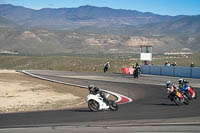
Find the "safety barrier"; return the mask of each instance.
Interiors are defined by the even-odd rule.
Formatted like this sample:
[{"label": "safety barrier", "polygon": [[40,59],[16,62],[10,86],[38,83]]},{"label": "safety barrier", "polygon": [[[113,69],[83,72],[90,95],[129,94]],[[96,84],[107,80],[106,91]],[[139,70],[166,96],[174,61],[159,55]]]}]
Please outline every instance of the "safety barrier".
[{"label": "safety barrier", "polygon": [[144,74],[158,75],[171,76],[177,77],[192,78],[200,78],[200,67],[191,67],[175,66],[158,66],[146,65],[142,65],[141,68],[141,73]]}]

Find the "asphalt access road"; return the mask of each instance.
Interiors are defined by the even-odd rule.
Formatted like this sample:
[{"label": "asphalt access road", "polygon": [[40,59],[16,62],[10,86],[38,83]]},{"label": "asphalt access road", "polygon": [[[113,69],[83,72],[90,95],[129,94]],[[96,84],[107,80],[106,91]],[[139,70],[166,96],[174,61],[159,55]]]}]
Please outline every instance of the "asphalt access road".
[{"label": "asphalt access road", "polygon": [[[93,76],[100,75],[102,80],[93,79],[95,80],[87,79],[81,79],[81,77],[87,77],[89,73],[76,73],[80,76],[79,78],[67,77],[77,75],[74,73],[66,72],[62,72],[62,75],[67,76],[65,77],[57,77],[61,73],[54,71],[48,71],[47,73],[40,71],[30,71],[44,77],[56,80],[61,81],[87,86],[89,84],[94,84],[100,88],[119,93],[129,97],[133,99],[133,102],[127,104],[119,105],[119,110],[115,112],[110,111],[90,112],[88,108],[85,108],[66,110],[42,111],[38,112],[14,113],[4,114],[0,114],[0,128],[23,127],[27,127],[47,125],[73,125],[77,123],[90,123],[94,124],[100,122],[105,122],[105,123],[121,121],[129,121],[136,120],[140,121],[145,120],[163,120],[167,119],[192,118],[200,118],[200,100],[198,99],[191,101],[190,105],[177,106],[167,98],[166,92],[164,86],[156,85],[152,85],[123,82],[121,82],[125,80],[122,75],[116,74],[108,74],[104,75],[99,73],[90,73],[89,77]],[[193,90],[198,94],[200,93],[200,89],[196,88]],[[107,77],[113,77],[116,81],[111,80],[107,81]]]}]

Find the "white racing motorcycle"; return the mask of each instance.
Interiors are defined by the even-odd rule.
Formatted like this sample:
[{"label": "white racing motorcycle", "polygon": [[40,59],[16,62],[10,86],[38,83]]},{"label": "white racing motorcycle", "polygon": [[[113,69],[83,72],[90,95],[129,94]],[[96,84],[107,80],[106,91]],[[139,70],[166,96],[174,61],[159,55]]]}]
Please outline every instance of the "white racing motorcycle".
[{"label": "white racing motorcycle", "polygon": [[[97,111],[103,110],[107,110],[109,109],[113,111],[117,111],[118,110],[118,106],[116,102],[112,100],[108,100],[108,101],[107,105],[103,100],[103,98],[99,95],[101,94],[95,94],[97,95],[91,94],[90,93],[87,97],[88,108],[92,111],[96,112]],[[107,94],[106,97],[107,99],[109,96],[109,94]]]}]

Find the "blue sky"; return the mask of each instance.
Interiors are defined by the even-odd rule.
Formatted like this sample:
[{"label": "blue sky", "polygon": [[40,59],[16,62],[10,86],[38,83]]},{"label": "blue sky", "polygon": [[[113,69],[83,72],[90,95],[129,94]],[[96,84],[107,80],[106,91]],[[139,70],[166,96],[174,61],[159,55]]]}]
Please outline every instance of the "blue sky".
[{"label": "blue sky", "polygon": [[61,8],[66,7],[66,8],[83,6],[84,5],[91,5],[101,7],[110,7],[116,9],[128,9],[140,11],[145,12],[152,12],[157,14],[166,15],[173,15],[171,16],[180,15],[199,15],[200,13],[200,0],[0,0],[0,4],[11,4],[35,9],[48,8]]}]

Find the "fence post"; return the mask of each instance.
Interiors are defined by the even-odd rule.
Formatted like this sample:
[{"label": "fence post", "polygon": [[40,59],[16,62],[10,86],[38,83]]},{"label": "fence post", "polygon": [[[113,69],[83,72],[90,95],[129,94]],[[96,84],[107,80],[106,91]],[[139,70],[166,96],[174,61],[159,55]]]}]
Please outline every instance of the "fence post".
[{"label": "fence post", "polygon": [[160,66],[160,75],[162,75],[162,66]]},{"label": "fence post", "polygon": [[192,70],[193,68],[191,66],[190,71],[190,78],[192,78]]},{"label": "fence post", "polygon": [[173,71],[173,75],[175,78],[175,66],[172,67],[174,67]]},{"label": "fence post", "polygon": [[148,65],[149,69],[149,75],[151,71],[150,70],[151,67],[149,66]]}]

